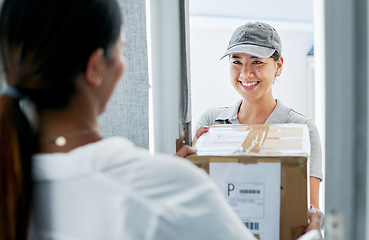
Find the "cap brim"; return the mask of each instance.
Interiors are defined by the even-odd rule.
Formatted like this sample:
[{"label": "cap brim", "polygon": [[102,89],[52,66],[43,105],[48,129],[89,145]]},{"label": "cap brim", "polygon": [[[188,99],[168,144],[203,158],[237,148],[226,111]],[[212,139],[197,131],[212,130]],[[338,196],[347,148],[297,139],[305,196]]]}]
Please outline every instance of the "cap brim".
[{"label": "cap brim", "polygon": [[275,51],[275,49],[254,45],[238,45],[229,49],[224,53],[220,59],[222,59],[226,56],[232,54],[245,54],[250,55],[261,58],[267,58],[271,56]]}]

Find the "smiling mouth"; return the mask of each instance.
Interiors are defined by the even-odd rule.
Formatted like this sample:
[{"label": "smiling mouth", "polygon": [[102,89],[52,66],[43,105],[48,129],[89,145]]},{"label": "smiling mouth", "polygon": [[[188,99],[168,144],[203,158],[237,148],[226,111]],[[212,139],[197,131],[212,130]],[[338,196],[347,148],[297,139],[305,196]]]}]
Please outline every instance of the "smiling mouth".
[{"label": "smiling mouth", "polygon": [[247,87],[251,87],[256,85],[260,83],[259,81],[251,82],[247,82],[245,83],[241,81],[239,81],[243,86]]}]

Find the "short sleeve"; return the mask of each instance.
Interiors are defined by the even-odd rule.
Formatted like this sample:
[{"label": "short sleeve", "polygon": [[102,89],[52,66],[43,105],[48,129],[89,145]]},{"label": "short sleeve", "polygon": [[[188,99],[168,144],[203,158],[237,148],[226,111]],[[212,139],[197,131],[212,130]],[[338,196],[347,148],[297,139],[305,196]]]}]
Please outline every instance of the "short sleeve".
[{"label": "short sleeve", "polygon": [[215,121],[216,118],[220,111],[220,109],[218,108],[212,108],[205,111],[205,112],[201,114],[198,120],[192,129],[193,129],[192,133],[192,137],[195,137],[197,129],[198,129],[202,126],[209,126],[214,125]]},{"label": "short sleeve", "polygon": [[310,120],[307,124],[309,128],[310,142],[311,151],[310,154],[310,176],[318,178],[322,181],[323,180],[322,167],[322,154],[321,143],[319,133],[317,128],[315,124]]}]

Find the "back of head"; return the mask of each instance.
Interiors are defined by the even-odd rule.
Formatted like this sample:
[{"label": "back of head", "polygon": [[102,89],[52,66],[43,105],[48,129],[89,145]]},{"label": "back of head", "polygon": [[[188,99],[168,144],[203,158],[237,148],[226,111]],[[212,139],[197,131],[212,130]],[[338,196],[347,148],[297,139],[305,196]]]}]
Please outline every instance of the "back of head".
[{"label": "back of head", "polygon": [[[75,91],[75,82],[76,76],[84,72],[88,59],[93,51],[99,48],[104,49],[104,54],[109,57],[110,50],[120,36],[121,18],[119,7],[116,0],[62,0],[58,1],[42,0],[5,0],[3,6],[0,17],[0,47],[1,61],[4,66],[7,84],[18,90],[21,94],[34,103],[38,110],[63,108],[68,105],[71,97]],[[21,110],[18,97],[3,95],[0,98],[0,167],[1,171],[0,190],[2,194],[0,201],[0,235],[7,239],[26,239],[31,193],[31,155],[37,151],[37,139]]]},{"label": "back of head", "polygon": [[87,60],[92,52],[99,47],[107,51],[119,37],[121,18],[119,12],[119,8],[114,0],[68,0],[58,1],[36,0],[14,0],[5,1],[1,15],[0,27],[1,55],[5,68],[8,84],[13,86],[32,100],[39,108],[56,108],[65,106],[68,102],[69,95],[73,93],[74,77],[85,70]]}]

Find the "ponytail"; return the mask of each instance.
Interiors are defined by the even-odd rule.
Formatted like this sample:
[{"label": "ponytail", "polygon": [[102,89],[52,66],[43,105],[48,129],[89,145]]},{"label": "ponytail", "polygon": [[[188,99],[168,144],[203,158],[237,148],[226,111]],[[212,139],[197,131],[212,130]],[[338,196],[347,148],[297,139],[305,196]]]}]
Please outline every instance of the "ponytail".
[{"label": "ponytail", "polygon": [[21,109],[19,99],[12,98],[3,94],[0,98],[0,179],[0,192],[1,196],[0,201],[0,239],[27,239],[32,193],[31,162],[31,155],[37,151],[37,141],[34,133],[30,125]]}]

